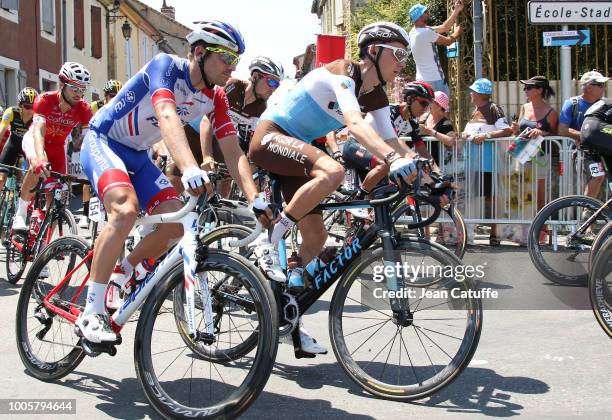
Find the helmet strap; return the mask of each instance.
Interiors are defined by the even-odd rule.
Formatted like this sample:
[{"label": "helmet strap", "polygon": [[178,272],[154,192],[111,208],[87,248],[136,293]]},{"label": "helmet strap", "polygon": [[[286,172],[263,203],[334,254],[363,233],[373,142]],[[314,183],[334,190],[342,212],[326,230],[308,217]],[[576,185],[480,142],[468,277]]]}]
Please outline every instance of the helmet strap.
[{"label": "helmet strap", "polygon": [[377,76],[381,85],[385,86],[387,84],[386,83],[383,78],[380,68],[379,62],[382,54],[382,48],[379,48],[379,50],[376,55],[376,57],[374,57],[368,52],[370,51],[366,51],[366,53],[368,57],[374,64],[376,70]]},{"label": "helmet strap", "polygon": [[212,89],[214,88],[214,84],[210,83],[207,78],[204,71],[204,62],[205,58],[210,54],[207,50],[197,61],[198,65],[201,75],[203,81],[205,85],[208,89]]},{"label": "helmet strap", "polygon": [[71,107],[75,106],[74,105],[70,103],[70,102],[67,97],[66,97],[64,93],[65,87],[66,86],[65,83],[64,83],[60,92],[61,94],[61,96],[65,103],[66,103]]}]

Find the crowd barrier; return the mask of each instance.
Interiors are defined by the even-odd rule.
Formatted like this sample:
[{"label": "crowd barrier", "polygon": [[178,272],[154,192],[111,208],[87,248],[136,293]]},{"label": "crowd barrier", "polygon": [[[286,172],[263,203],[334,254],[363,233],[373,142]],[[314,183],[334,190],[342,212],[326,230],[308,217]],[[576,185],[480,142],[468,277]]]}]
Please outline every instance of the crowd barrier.
[{"label": "crowd barrier", "polygon": [[[458,188],[457,193],[457,206],[463,214],[466,222],[472,224],[518,224],[529,225],[541,207],[559,197],[575,194],[583,194],[587,176],[583,172],[583,152],[575,149],[573,139],[557,136],[546,136],[541,145],[541,152],[523,166],[508,151],[508,147],[514,141],[514,137],[490,139],[479,145],[459,139],[453,149],[432,138],[425,137],[429,150],[437,159],[439,165],[444,173],[453,175]],[[603,185],[601,199],[607,199],[608,189]]]}]

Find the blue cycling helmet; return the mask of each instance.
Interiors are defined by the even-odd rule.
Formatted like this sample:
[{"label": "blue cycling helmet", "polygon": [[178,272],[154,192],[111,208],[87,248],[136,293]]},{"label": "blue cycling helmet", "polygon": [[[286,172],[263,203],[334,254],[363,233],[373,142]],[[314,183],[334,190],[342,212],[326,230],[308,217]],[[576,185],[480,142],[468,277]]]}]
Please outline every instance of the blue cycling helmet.
[{"label": "blue cycling helmet", "polygon": [[423,15],[427,10],[427,6],[420,4],[416,4],[409,9],[409,15],[412,21],[412,22],[416,22],[419,18],[423,16]]},{"label": "blue cycling helmet", "polygon": [[471,90],[477,93],[481,94],[492,95],[493,91],[493,83],[489,80],[485,78],[480,78],[475,81],[469,88]]},{"label": "blue cycling helmet", "polygon": [[198,41],[202,41],[208,44],[222,46],[238,54],[242,54],[245,50],[245,44],[244,39],[239,30],[234,26],[228,23],[213,20],[211,21],[204,21],[194,22],[199,28],[188,34],[186,38],[191,46]]}]

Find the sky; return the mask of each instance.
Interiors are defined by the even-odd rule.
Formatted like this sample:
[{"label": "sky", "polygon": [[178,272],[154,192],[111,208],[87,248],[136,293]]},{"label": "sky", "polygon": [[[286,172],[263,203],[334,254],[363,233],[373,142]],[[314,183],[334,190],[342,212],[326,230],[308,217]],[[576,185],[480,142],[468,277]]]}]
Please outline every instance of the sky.
[{"label": "sky", "polygon": [[[248,66],[251,60],[258,55],[264,55],[281,62],[288,77],[294,77],[296,68],[292,65],[293,57],[304,53],[307,45],[316,42],[316,34],[320,32],[320,21],[316,14],[310,14],[312,0],[258,0],[254,1],[240,0],[166,0],[167,4],[175,7],[176,20],[185,25],[194,28],[193,21],[212,19],[226,21],[236,26],[241,32],[245,40],[246,50],[233,76],[244,80],[249,77]],[[139,0],[158,10],[162,7],[163,0]]]}]

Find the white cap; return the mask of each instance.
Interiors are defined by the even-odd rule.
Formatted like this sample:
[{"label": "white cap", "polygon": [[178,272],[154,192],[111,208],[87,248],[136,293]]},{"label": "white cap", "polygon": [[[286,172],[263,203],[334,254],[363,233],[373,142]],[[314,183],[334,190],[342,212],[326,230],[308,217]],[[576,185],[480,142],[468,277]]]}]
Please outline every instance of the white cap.
[{"label": "white cap", "polygon": [[594,82],[597,83],[605,83],[610,79],[609,77],[605,77],[600,73],[596,71],[590,71],[583,74],[580,80],[580,84],[582,85],[586,85]]}]

